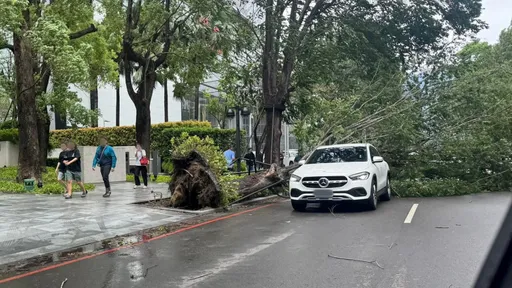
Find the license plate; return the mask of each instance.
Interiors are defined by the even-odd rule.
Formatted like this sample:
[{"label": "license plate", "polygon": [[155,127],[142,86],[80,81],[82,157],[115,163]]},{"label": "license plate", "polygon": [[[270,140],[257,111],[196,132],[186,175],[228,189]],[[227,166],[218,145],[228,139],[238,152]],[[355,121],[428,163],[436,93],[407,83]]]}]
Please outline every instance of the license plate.
[{"label": "license plate", "polygon": [[331,190],[315,190],[314,193],[315,197],[321,199],[328,199],[333,197],[333,191]]}]

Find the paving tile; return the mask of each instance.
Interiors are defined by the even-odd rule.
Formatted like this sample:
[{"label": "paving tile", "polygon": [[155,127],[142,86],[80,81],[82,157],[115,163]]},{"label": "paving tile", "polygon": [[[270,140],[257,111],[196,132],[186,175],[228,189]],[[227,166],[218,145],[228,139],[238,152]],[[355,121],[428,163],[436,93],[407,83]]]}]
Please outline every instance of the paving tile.
[{"label": "paving tile", "polygon": [[141,205],[136,205],[131,203],[153,200],[155,196],[152,190],[157,194],[161,193],[165,197],[170,196],[166,185],[155,184],[152,188],[145,190],[140,189],[134,190],[132,183],[117,183],[112,185],[113,194],[110,198],[102,198],[103,188],[99,187],[98,192],[91,191],[86,199],[80,198],[80,193],[75,193],[73,199],[65,200],[61,195],[0,194],[0,265],[32,257],[46,253],[51,253],[99,241],[119,235],[127,234],[168,223],[180,221],[193,216],[176,212],[152,209]]}]

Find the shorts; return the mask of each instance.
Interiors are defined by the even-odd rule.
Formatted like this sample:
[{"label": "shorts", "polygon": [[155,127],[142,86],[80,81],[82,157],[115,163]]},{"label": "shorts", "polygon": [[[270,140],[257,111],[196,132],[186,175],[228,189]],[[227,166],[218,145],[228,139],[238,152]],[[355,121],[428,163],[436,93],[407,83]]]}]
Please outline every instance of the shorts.
[{"label": "shorts", "polygon": [[65,172],[61,171],[58,171],[58,177],[57,177],[59,181],[65,180]]},{"label": "shorts", "polygon": [[73,181],[80,182],[82,181],[81,176],[81,172],[66,171],[66,180],[69,181]]}]

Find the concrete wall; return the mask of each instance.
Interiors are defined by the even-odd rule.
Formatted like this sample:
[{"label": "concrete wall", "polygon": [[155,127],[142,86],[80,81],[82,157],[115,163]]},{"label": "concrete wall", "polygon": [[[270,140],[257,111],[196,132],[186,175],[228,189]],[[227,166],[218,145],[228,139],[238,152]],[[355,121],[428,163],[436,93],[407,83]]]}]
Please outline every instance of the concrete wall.
[{"label": "concrete wall", "polygon": [[18,164],[18,158],[19,152],[18,145],[12,143],[7,141],[4,141],[0,142],[0,167],[16,167]]}]

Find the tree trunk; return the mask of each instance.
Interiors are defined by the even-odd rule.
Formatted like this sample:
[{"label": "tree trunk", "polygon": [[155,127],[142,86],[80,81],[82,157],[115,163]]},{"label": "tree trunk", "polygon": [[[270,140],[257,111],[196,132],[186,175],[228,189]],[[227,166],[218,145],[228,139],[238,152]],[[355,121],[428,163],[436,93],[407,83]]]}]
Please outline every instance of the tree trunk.
[{"label": "tree trunk", "polygon": [[46,171],[46,162],[48,154],[49,148],[50,120],[47,107],[46,106],[40,107],[37,120],[37,126],[39,145],[39,162],[42,173]]},{"label": "tree trunk", "polygon": [[118,82],[118,85],[116,87],[116,126],[120,126],[120,87]]},{"label": "tree trunk", "polygon": [[279,109],[270,108],[266,108],[266,128],[267,133],[265,141],[265,162],[270,164],[275,163],[280,164],[280,142],[282,133],[281,129],[281,125],[283,117],[283,111]]},{"label": "tree trunk", "polygon": [[150,107],[150,103],[145,101],[141,101],[136,107],[136,139],[147,152],[149,155],[150,148],[150,144],[151,122]]},{"label": "tree trunk", "polygon": [[[36,96],[33,66],[33,54],[29,43],[21,35],[16,33],[13,38],[16,69],[16,86],[18,95],[17,100],[19,128],[19,158],[18,181],[30,178],[41,179],[41,175],[39,151],[38,126],[37,115],[38,111],[36,101]],[[24,11],[25,18],[29,19],[29,11]],[[26,26],[21,29],[25,30]]]},{"label": "tree trunk", "polygon": [[[97,90],[98,81],[96,77],[95,76],[92,80],[91,78],[91,84],[92,88],[90,91],[90,109],[93,111],[98,111],[98,88]],[[94,127],[98,127],[98,119],[95,115],[91,121],[91,126]]]},{"label": "tree trunk", "polygon": [[164,79],[164,84],[163,82],[164,90],[164,122],[168,122],[169,120],[168,115],[169,117],[169,110],[168,112],[169,103],[168,86],[167,79]]}]

